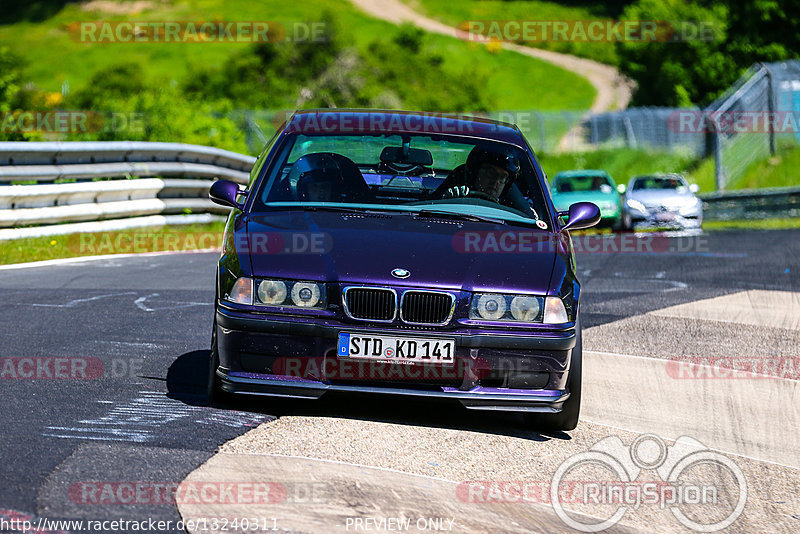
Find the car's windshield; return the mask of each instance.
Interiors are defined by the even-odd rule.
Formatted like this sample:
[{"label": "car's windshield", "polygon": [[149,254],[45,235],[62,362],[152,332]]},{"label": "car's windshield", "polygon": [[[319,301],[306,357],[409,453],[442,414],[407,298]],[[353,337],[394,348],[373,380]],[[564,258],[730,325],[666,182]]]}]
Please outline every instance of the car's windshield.
[{"label": "car's windshield", "polygon": [[288,136],[280,146],[274,163],[255,189],[256,197],[252,208],[255,212],[291,208],[312,209],[363,208],[407,211],[434,210],[466,215],[490,217],[510,222],[528,223],[548,219],[542,191],[531,161],[526,151],[510,144],[443,135],[313,135],[293,134]]},{"label": "car's windshield", "polygon": [[632,187],[633,190],[654,189],[676,189],[687,186],[683,179],[677,176],[648,176],[646,177],[639,177],[634,180]]},{"label": "car's windshield", "polygon": [[606,176],[600,175],[574,175],[572,176],[560,176],[556,177],[555,184],[556,191],[560,193],[598,191],[609,193],[614,189]]}]

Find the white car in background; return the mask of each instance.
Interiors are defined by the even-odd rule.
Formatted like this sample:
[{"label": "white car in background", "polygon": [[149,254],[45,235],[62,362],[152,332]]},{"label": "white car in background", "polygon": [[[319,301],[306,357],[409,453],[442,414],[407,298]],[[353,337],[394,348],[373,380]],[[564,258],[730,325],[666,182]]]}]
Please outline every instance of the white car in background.
[{"label": "white car in background", "polygon": [[695,195],[700,188],[695,184],[689,184],[684,177],[678,174],[639,175],[630,180],[626,191],[623,212],[623,222],[626,228],[647,227],[690,229],[701,227],[703,218],[702,201]]}]

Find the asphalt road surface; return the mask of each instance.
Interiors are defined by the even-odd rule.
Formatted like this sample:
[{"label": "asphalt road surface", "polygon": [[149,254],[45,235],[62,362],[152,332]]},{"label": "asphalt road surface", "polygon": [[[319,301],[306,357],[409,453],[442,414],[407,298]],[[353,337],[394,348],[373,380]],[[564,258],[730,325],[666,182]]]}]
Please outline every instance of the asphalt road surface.
[{"label": "asphalt road surface", "polygon": [[[227,410],[208,406],[204,397],[207,349],[211,332],[215,253],[149,255],[0,270],[0,331],[2,351],[0,468],[0,518],[57,519],[181,519],[175,504],[95,504],[93,491],[101,482],[140,481],[166,485],[179,483],[213,456],[219,447],[277,416],[337,417],[426,428],[465,429],[487,435],[503,435],[546,443],[550,439],[521,428],[514,417],[462,411],[428,410],[417,400],[399,407],[393,400],[375,399],[364,405],[339,396],[311,403],[238,403]],[[718,233],[684,238],[666,238],[650,253],[614,252],[614,245],[578,255],[578,267],[584,284],[583,323],[586,330],[638,318],[663,309],[752,290],[789,292],[800,289],[800,231],[754,231]],[[604,346],[612,336],[587,348],[603,353],[630,354],[630,345],[646,345],[646,339],[614,341],[613,346]],[[682,345],[701,347],[705,340],[686,336]],[[741,436],[746,436],[748,421],[739,421]],[[762,347],[761,338],[752,338],[751,347]],[[631,330],[641,337],[643,330],[633,325]],[[270,424],[258,429],[269,432]]]}]

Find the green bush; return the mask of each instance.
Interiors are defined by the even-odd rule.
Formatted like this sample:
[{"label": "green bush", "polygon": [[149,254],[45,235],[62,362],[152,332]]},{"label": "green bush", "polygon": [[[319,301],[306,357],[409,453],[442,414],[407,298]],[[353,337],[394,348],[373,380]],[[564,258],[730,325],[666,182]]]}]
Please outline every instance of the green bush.
[{"label": "green bush", "polygon": [[344,47],[336,21],[328,15],[323,18],[325,31],[322,42],[262,43],[235,55],[221,67],[209,67],[193,70],[182,85],[186,94],[194,98],[230,100],[236,107],[262,109],[329,107],[373,107],[404,108],[441,111],[486,110],[491,106],[483,91],[487,77],[481,73],[454,76],[444,69],[444,58],[430,49],[424,32],[407,25],[400,28],[391,40],[376,40],[369,44],[364,54],[354,47]]},{"label": "green bush", "polygon": [[[719,96],[754,63],[789,59],[800,54],[800,17],[794,0],[774,0],[759,2],[721,2],[717,0],[638,0],[624,9],[622,18],[630,20],[667,21],[678,29],[677,40],[662,42],[617,42],[620,69],[639,84],[632,105],[660,105],[685,107],[693,104],[706,105]],[[697,31],[698,38],[690,38],[693,31]]]}]

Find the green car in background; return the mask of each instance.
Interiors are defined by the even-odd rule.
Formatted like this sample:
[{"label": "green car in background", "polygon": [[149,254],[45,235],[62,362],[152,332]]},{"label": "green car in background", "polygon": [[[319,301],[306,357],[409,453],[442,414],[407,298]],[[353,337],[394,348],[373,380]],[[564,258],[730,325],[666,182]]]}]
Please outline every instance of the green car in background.
[{"label": "green car in background", "polygon": [[622,229],[623,223],[622,199],[621,194],[625,192],[625,186],[621,184],[618,186],[607,172],[602,170],[577,170],[573,171],[564,171],[556,174],[551,183],[552,198],[556,208],[559,212],[568,210],[570,205],[579,202],[592,202],[600,208],[601,216],[600,225],[612,227],[616,229]]}]

